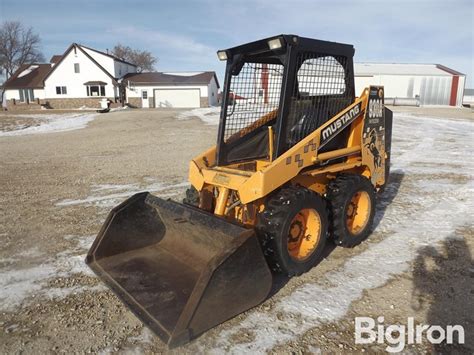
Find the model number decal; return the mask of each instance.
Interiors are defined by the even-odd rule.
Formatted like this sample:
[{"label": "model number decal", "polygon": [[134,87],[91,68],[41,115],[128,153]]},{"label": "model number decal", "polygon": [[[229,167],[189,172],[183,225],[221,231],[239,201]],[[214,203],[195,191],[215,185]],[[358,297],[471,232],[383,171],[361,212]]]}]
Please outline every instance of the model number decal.
[{"label": "model number decal", "polygon": [[379,118],[383,117],[383,104],[381,99],[371,99],[368,104],[369,108],[368,112],[369,114],[369,118]]}]

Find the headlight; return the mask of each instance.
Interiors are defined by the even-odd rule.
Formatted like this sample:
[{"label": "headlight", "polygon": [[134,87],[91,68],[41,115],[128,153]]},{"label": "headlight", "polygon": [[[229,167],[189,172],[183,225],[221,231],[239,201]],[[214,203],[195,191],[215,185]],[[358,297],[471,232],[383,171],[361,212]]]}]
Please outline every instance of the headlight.
[{"label": "headlight", "polygon": [[217,54],[219,60],[224,61],[228,59],[226,51],[218,51]]},{"label": "headlight", "polygon": [[282,48],[283,44],[282,39],[279,37],[272,39],[267,42],[270,49],[270,50],[274,50]]}]

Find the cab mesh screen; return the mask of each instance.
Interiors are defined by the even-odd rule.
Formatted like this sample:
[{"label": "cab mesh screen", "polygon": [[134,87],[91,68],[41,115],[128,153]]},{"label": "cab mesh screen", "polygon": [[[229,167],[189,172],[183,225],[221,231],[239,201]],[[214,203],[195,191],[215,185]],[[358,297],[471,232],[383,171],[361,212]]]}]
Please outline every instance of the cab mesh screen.
[{"label": "cab mesh screen", "polygon": [[282,79],[284,67],[278,64],[245,63],[237,76],[232,76],[231,80],[228,100],[224,134],[224,141],[246,127],[250,125],[271,112],[278,109],[282,84]]},{"label": "cab mesh screen", "polygon": [[298,69],[292,93],[292,98],[285,133],[287,149],[296,144],[327,121],[329,119],[346,107],[350,103],[352,96],[352,91],[346,80],[347,66],[347,58],[343,57],[325,56],[315,53],[299,53],[297,60],[297,67]]}]

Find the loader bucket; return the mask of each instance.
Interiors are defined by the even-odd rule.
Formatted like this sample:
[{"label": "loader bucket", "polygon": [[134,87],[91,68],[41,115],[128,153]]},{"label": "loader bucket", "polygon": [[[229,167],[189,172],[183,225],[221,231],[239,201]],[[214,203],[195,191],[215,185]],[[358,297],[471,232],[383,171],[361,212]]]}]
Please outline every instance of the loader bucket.
[{"label": "loader bucket", "polygon": [[268,296],[272,282],[272,278],[254,231],[229,222],[193,207],[162,199],[145,192],[133,196],[112,210],[87,255],[86,262],[95,273],[101,278],[135,315],[171,347],[183,344],[208,329],[262,302]]}]

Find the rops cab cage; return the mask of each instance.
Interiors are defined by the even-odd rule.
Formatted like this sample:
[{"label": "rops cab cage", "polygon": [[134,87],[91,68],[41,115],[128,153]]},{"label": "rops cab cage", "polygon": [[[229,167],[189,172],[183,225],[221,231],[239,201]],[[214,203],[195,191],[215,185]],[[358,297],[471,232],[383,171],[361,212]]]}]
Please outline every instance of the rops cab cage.
[{"label": "rops cab cage", "polygon": [[[220,60],[227,60],[224,90],[217,145],[217,166],[263,158],[275,159],[354,101],[353,46],[349,45],[306,38],[293,35],[281,35],[217,52]],[[347,131],[326,145],[323,150],[331,150],[347,140]],[[270,149],[268,133],[273,134],[274,149]]]}]

